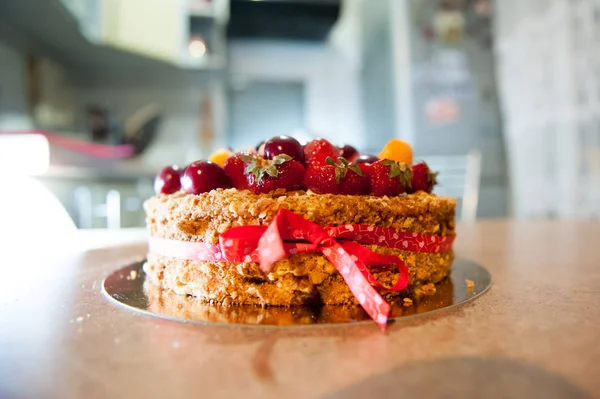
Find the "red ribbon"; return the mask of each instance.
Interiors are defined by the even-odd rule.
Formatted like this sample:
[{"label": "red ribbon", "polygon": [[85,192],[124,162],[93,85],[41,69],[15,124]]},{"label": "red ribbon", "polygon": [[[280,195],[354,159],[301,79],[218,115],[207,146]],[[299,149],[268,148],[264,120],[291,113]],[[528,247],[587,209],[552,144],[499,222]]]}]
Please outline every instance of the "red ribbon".
[{"label": "red ribbon", "polygon": [[[150,237],[150,251],[157,254],[181,259],[236,263],[245,262],[258,262],[262,271],[268,273],[274,263],[281,259],[298,253],[313,252],[322,252],[339,272],[360,304],[381,328],[385,329],[391,306],[379,295],[376,289],[398,291],[407,288],[409,277],[407,267],[398,256],[377,254],[360,244],[371,244],[415,252],[425,252],[436,253],[450,251],[454,237],[435,236],[422,234],[398,232],[394,229],[362,225],[347,225],[324,228],[288,210],[281,209],[272,223],[268,226],[243,226],[231,228],[219,236],[220,245],[212,245],[199,242],[188,242]],[[399,278],[392,287],[387,288],[378,282],[368,269],[378,265],[395,265],[399,271]]]}]

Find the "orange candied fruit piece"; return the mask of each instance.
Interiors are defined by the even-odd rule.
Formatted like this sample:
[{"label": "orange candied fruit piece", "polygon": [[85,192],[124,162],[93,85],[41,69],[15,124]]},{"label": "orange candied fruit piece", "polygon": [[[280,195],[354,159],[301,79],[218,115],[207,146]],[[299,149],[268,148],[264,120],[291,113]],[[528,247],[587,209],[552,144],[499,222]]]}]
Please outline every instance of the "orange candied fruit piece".
[{"label": "orange candied fruit piece", "polygon": [[413,153],[412,148],[408,142],[398,139],[391,139],[385,146],[379,155],[379,159],[388,159],[412,165],[413,159]]},{"label": "orange candied fruit piece", "polygon": [[209,160],[210,161],[222,167],[223,167],[227,159],[233,155],[233,154],[230,150],[226,149],[219,149],[210,155]]}]

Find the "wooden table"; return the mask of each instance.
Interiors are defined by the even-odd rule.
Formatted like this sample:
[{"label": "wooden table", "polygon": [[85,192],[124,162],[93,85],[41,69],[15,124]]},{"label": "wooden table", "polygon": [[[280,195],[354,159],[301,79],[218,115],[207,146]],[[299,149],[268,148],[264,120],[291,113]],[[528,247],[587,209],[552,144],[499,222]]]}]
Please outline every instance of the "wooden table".
[{"label": "wooden table", "polygon": [[[37,244],[30,249],[22,239],[3,247],[2,279],[0,283],[0,398],[169,398],[250,397],[297,398],[327,397],[338,398],[413,397],[600,397],[600,222],[522,222],[492,221],[460,226],[456,248],[459,256],[476,261],[490,269],[494,280],[493,288],[480,299],[454,310],[392,325],[384,336],[375,324],[343,327],[269,329],[189,325],[138,314],[109,303],[100,292],[102,279],[114,269],[145,256],[144,232],[129,233],[126,240],[140,243],[76,254],[67,249],[74,241],[65,239],[60,245]],[[118,243],[120,233],[109,232],[93,236],[78,235],[79,241],[101,245],[107,239]]]}]

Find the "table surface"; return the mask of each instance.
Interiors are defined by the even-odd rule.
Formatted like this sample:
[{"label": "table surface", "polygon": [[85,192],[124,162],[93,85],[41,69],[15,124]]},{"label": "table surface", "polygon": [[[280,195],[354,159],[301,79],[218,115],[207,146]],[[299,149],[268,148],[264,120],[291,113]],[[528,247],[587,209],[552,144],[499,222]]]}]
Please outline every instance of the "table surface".
[{"label": "table surface", "polygon": [[[165,320],[133,312],[108,302],[101,292],[101,280],[114,269],[145,257],[144,232],[77,233],[77,240],[60,239],[61,244],[47,244],[16,239],[3,249],[0,285],[0,398],[162,398],[169,397],[354,398],[396,397],[592,397],[600,394],[600,222],[531,222],[487,221],[460,225],[455,248],[459,257],[479,262],[491,271],[494,282],[490,291],[469,304],[431,316],[393,323],[384,335],[375,324],[339,327],[265,329],[254,327],[200,326]],[[73,242],[113,246],[84,252],[75,251]]]}]

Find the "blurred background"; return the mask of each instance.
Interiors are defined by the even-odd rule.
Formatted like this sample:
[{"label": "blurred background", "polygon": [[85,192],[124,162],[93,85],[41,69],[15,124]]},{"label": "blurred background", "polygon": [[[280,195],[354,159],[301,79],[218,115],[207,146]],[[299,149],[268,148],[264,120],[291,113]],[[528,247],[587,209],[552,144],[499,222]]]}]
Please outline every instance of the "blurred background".
[{"label": "blurred background", "polygon": [[480,218],[598,218],[600,214],[600,44],[600,1],[596,0],[15,0],[1,0],[0,5],[0,143],[1,215],[18,223],[24,217],[39,224],[60,213],[71,227],[86,229],[144,226],[143,200],[153,194],[152,184],[156,172],[166,164],[184,165],[223,147],[242,149],[278,134],[289,134],[303,140],[322,136],[339,145],[352,144],[364,153],[378,153],[390,138],[400,138],[412,143],[417,159],[425,159],[442,172],[438,192],[461,198],[460,217],[465,220]]}]

